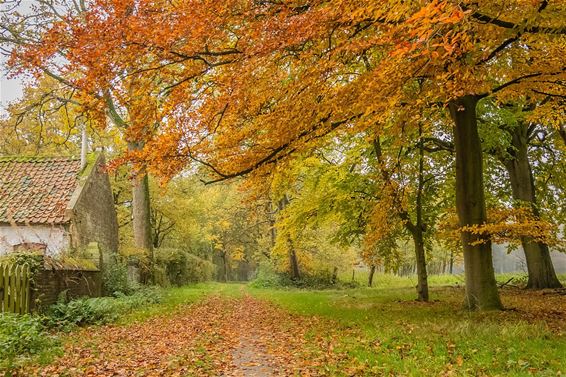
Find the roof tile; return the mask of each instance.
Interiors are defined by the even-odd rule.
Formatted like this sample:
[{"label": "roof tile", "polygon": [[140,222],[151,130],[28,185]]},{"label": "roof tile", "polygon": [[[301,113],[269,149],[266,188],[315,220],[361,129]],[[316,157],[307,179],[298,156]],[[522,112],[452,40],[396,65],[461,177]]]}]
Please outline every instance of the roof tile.
[{"label": "roof tile", "polygon": [[35,224],[61,224],[69,221],[65,210],[77,185],[80,171],[80,163],[79,159],[60,157],[0,157],[0,223]]}]

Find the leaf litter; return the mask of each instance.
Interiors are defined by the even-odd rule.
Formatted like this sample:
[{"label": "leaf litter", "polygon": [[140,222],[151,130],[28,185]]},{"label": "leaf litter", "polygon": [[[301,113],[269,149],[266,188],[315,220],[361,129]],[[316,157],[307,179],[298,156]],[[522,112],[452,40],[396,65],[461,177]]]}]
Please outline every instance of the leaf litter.
[{"label": "leaf litter", "polygon": [[63,356],[46,366],[28,366],[16,375],[22,376],[72,377],[76,376],[99,377],[144,376],[148,377],[215,376],[231,377],[250,376],[313,376],[326,375],[352,362],[346,353],[337,351],[335,346],[345,330],[330,320],[316,317],[305,317],[290,313],[267,302],[247,296],[240,298],[231,298],[212,296],[199,303],[182,306],[173,313],[156,316],[144,321],[127,325],[112,325],[86,328],[77,331],[73,336],[74,340],[66,344]]}]

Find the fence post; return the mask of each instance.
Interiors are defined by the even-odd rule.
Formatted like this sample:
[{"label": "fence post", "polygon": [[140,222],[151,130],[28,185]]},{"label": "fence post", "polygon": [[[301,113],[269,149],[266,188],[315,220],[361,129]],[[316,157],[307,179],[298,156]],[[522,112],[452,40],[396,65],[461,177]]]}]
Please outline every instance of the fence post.
[{"label": "fence post", "polygon": [[8,311],[7,312],[11,311],[10,296],[10,285],[11,281],[10,277],[10,269],[8,265],[5,265],[4,268],[4,311]]},{"label": "fence post", "polygon": [[30,287],[31,271],[29,265],[24,268],[23,280],[24,284],[23,289],[23,302],[22,311],[24,314],[29,312],[30,289]]},{"label": "fence post", "polygon": [[29,311],[30,287],[31,272],[29,266],[15,265],[17,264],[0,263],[0,312],[11,312],[19,314],[24,314]]},{"label": "fence post", "polygon": [[2,264],[0,264],[0,312],[3,312],[4,310],[4,292],[5,288],[4,281],[4,265]]}]

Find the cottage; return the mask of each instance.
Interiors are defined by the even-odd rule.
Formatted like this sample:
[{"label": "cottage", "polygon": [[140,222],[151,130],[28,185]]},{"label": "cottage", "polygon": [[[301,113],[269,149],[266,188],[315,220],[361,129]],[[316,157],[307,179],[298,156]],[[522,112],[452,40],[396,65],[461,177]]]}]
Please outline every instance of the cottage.
[{"label": "cottage", "polygon": [[102,168],[104,161],[103,154],[93,154],[82,163],[79,159],[63,157],[0,157],[0,255],[25,249],[39,251],[50,257],[56,257],[68,251],[81,249],[95,241],[103,252],[116,252],[118,247],[118,231],[117,218],[108,176]]}]

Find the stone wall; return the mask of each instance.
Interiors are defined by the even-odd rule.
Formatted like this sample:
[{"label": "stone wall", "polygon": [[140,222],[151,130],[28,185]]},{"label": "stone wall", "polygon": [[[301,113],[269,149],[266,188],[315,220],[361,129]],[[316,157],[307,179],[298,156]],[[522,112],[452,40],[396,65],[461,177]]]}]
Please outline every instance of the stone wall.
[{"label": "stone wall", "polygon": [[86,167],[80,182],[82,188],[76,198],[73,198],[70,205],[73,213],[71,228],[72,240],[73,247],[77,249],[85,248],[90,242],[98,242],[103,253],[113,253],[118,251],[118,228],[117,217],[112,192],[108,175],[103,169],[104,163],[104,159],[102,155],[98,155],[95,161],[91,163]]}]

